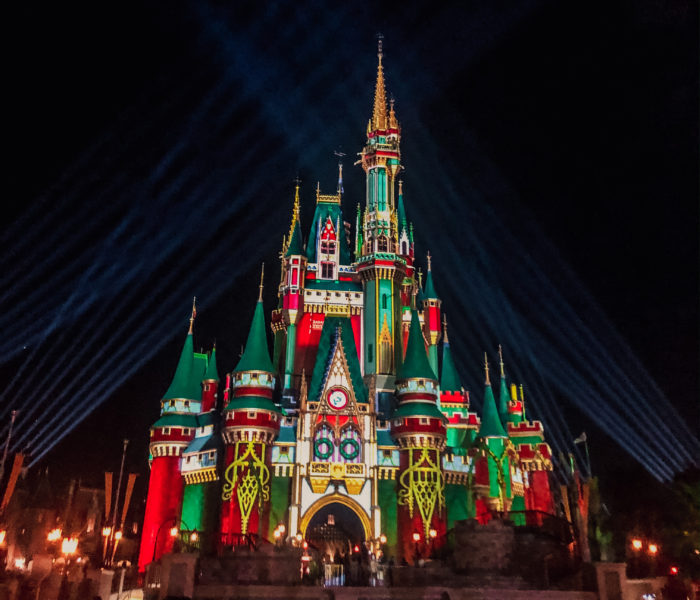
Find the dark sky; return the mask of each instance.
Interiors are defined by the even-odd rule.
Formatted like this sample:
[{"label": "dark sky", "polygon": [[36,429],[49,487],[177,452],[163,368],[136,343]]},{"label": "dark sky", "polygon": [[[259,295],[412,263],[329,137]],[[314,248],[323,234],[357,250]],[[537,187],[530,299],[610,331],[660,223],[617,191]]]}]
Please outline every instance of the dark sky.
[{"label": "dark sky", "polygon": [[[298,172],[306,184],[306,224],[311,216],[314,181],[333,190],[336,148],[346,153],[346,189],[350,207],[362,200],[362,174],[350,166],[361,146],[374,83],[376,32],[384,33],[387,77],[402,123],[407,189],[427,157],[453,167],[429,176],[452,178],[457,188],[466,181],[515,234],[538,231],[573,269],[667,397],[698,432],[698,58],[696,2],[639,2],[581,3],[543,2],[492,3],[338,3],[334,11],[316,3],[132,2],[58,3],[24,2],[14,8],[6,24],[12,32],[6,95],[10,98],[6,212],[8,225],[48,198],[38,214],[45,214],[59,198],[63,204],[50,228],[70,237],[77,230],[61,229],[68,215],[79,213],[89,241],[109,235],[132,201],[146,205],[150,196],[136,190],[163,154],[187,134],[187,152],[170,167],[168,178],[184,172],[220,181],[224,196],[250,195],[247,205],[223,217],[216,204],[198,224],[195,239],[227,239],[231,251],[219,260],[233,275],[219,277],[216,302],[203,302],[197,325],[198,342],[208,347],[217,338],[221,373],[231,369],[246,332],[259,261],[273,261],[291,211],[291,181]],[[154,419],[186,331],[186,304],[158,349],[127,381],[105,392],[106,402],[62,441],[42,463],[98,482],[103,468],[117,468],[123,436],[133,439],[129,465],[145,473],[147,427]],[[217,99],[217,110],[190,126],[187,121],[221,80],[231,101]],[[258,256],[236,256],[245,236],[235,225],[251,214],[254,237],[260,240]],[[158,292],[150,285],[174,267],[167,260],[137,284],[141,298]],[[94,202],[115,203],[113,219],[92,225],[91,212]],[[171,195],[172,210],[188,209],[191,189],[184,184]],[[72,181],[96,177],[94,187],[72,196],[75,185],[60,183],[66,172],[74,173]],[[593,459],[605,472],[603,457],[613,446],[599,433]],[[460,261],[433,251],[444,280]],[[2,364],[2,378],[9,381],[23,362],[21,354]],[[572,433],[591,426],[590,419],[572,409]],[[68,338],[76,336],[85,320],[65,320]],[[453,230],[427,231],[416,223],[419,242]],[[446,210],[442,218],[455,223],[467,217],[458,210]],[[478,356],[464,354],[460,360],[474,369],[478,381]],[[246,164],[249,155],[267,163],[263,173]],[[115,181],[121,182],[118,192],[95,192]],[[133,297],[119,309],[127,313],[139,302]],[[123,358],[132,364],[142,359],[136,350]],[[635,469],[634,463],[622,456],[619,468]],[[250,207],[265,206],[265,221]],[[61,342],[40,352],[60,353]],[[33,226],[32,219],[22,227],[24,236]],[[523,240],[534,249],[541,239]],[[145,317],[139,327],[156,327]],[[424,210],[414,206],[414,220]]]}]

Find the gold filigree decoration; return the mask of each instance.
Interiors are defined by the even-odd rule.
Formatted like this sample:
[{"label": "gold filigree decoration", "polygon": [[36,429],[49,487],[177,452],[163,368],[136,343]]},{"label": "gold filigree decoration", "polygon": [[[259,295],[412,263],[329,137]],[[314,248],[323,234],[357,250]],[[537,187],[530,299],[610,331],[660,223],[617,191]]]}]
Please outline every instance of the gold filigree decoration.
[{"label": "gold filigree decoration", "polygon": [[409,516],[413,517],[414,505],[418,507],[424,527],[426,539],[428,539],[432,518],[437,504],[439,510],[443,509],[445,502],[445,481],[440,465],[440,458],[439,451],[433,449],[423,448],[416,460],[417,450],[409,450],[409,467],[400,476],[399,483],[398,504],[409,507]]},{"label": "gold filigree decoration", "polygon": [[[223,487],[222,500],[226,501],[231,499],[235,488],[239,508],[241,513],[241,532],[245,535],[248,531],[248,526],[252,509],[257,500],[258,507],[261,511],[263,503],[269,501],[270,493],[269,481],[270,477],[269,468],[264,464],[265,444],[250,442],[236,442],[234,460],[227,468],[224,474],[225,483]],[[260,446],[260,453],[256,453],[256,445]]]}]

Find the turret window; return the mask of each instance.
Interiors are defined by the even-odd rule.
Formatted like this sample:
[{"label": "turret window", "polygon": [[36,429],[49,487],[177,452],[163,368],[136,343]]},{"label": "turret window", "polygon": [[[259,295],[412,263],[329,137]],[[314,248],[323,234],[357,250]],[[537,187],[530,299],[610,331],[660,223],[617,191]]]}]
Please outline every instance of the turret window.
[{"label": "turret window", "polygon": [[321,262],[321,279],[335,279],[335,264],[331,262]]},{"label": "turret window", "polygon": [[170,400],[169,402],[169,406],[171,407],[175,407],[175,400]]},{"label": "turret window", "polygon": [[322,254],[335,254],[336,248],[336,242],[331,240],[321,240],[320,246],[320,250]]},{"label": "turret window", "polygon": [[170,435],[171,431],[170,427],[166,427],[161,431],[163,431],[163,435]]},{"label": "turret window", "polygon": [[382,235],[377,240],[377,251],[380,252],[387,252],[388,250],[388,240],[386,236]]},{"label": "turret window", "polygon": [[406,241],[402,241],[401,244],[401,254],[404,255],[408,255],[408,244]]}]

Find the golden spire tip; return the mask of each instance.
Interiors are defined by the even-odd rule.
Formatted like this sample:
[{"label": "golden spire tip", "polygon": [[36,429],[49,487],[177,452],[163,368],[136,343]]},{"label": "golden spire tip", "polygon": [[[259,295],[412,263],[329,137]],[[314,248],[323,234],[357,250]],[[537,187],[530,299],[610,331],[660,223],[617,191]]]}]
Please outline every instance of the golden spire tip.
[{"label": "golden spire tip", "polygon": [[427,270],[430,271],[431,271],[431,260],[432,258],[430,253],[428,250],[427,257]]},{"label": "golden spire tip", "polygon": [[193,334],[193,324],[196,317],[196,295],[193,299],[192,310],[190,319],[189,334]]},{"label": "golden spire tip", "polygon": [[447,330],[447,323],[446,314],[443,314],[443,342],[449,344],[449,342]]},{"label": "golden spire tip", "polygon": [[500,362],[500,372],[501,378],[505,378],[504,363],[503,358],[502,347],[499,343],[498,350]]},{"label": "golden spire tip", "polygon": [[488,359],[486,351],[484,354],[485,381],[485,384],[490,386],[491,385],[490,381],[489,370]]},{"label": "golden spire tip", "polygon": [[263,262],[261,267],[261,271],[259,289],[259,295],[258,302],[262,302],[263,295],[264,279],[264,262]]}]

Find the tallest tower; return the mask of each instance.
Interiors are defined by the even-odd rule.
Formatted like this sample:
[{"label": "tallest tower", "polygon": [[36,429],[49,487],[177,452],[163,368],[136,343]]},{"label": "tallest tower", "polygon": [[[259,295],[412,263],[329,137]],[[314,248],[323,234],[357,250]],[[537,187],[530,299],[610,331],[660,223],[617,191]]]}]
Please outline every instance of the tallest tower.
[{"label": "tallest tower", "polygon": [[382,43],[380,39],[378,50],[378,67],[372,115],[368,123],[366,144],[361,153],[361,163],[366,175],[366,200],[362,228],[362,239],[358,254],[357,269],[362,279],[364,291],[364,375],[386,376],[377,380],[377,389],[391,388],[394,381],[387,381],[396,371],[402,352],[400,321],[401,317],[400,302],[401,285],[406,273],[406,261],[399,255],[398,223],[395,192],[397,175],[400,171],[400,130],[394,110],[393,101],[387,106],[383,66]]}]

